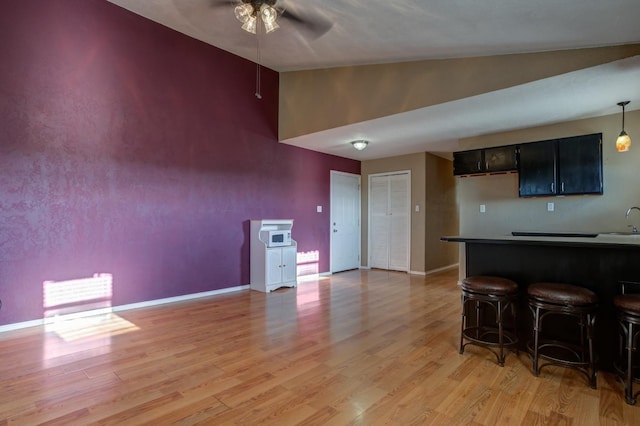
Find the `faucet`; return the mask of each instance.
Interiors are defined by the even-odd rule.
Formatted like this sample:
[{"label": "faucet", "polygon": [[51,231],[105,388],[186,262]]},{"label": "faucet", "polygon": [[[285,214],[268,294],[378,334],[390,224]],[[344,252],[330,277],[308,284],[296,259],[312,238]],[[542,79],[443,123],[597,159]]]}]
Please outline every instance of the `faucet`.
[{"label": "faucet", "polygon": [[[628,218],[632,210],[635,210],[633,209],[640,211],[640,208],[635,206],[633,206],[628,209],[625,216],[627,221],[628,221]],[[638,233],[638,231],[637,227],[633,224],[629,225],[627,225],[627,226],[632,228],[632,232],[634,233]]]}]

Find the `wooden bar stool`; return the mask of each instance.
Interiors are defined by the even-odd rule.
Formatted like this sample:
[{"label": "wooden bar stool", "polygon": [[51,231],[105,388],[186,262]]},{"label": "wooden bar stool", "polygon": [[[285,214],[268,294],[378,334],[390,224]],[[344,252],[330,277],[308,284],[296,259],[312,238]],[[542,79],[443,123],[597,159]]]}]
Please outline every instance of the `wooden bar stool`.
[{"label": "wooden bar stool", "polygon": [[[544,366],[555,365],[576,369],[586,375],[591,387],[596,388],[596,374],[593,346],[593,327],[597,306],[597,296],[591,291],[585,288],[573,285],[558,283],[543,282],[533,284],[528,287],[529,306],[533,315],[533,342],[529,342],[528,347],[532,360],[533,374],[537,377]],[[577,318],[580,335],[579,343],[566,340],[562,337],[550,338],[550,333],[543,334],[543,319],[554,315],[568,316]],[[547,361],[541,365],[540,360]],[[545,323],[552,328],[553,324]]]},{"label": "wooden bar stool", "polygon": [[625,294],[625,283],[622,283],[622,294],[615,297],[613,303],[617,311],[617,315],[620,327],[620,348],[618,361],[614,363],[614,367],[624,387],[625,399],[628,404],[633,405],[636,403],[639,392],[633,393],[633,383],[640,383],[640,378],[633,372],[640,367],[634,360],[637,353],[638,339],[640,335],[640,294]]},{"label": "wooden bar stool", "polygon": [[[503,366],[506,355],[505,350],[513,349],[517,350],[518,339],[517,332],[516,303],[518,287],[515,282],[505,278],[489,276],[472,276],[464,279],[461,284],[462,294],[462,318],[459,353],[463,355],[465,346],[471,344],[487,348],[496,356],[498,365]],[[505,313],[508,309],[511,313],[512,327],[505,328],[504,323]],[[468,312],[475,307],[475,321],[469,321]],[[483,311],[488,307],[489,313]],[[487,318],[494,320],[488,322]]]}]

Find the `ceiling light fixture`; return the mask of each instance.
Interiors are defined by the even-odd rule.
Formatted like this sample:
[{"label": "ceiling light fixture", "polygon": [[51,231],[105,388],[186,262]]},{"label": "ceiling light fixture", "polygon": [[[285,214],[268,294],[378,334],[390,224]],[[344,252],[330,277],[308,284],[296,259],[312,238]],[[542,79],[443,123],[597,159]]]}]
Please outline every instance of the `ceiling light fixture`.
[{"label": "ceiling light fixture", "polygon": [[369,142],[366,140],[355,140],[351,142],[351,143],[356,150],[360,151],[364,150],[367,146]]},{"label": "ceiling light fixture", "polygon": [[279,26],[276,21],[278,13],[274,6],[276,2],[275,0],[242,0],[241,4],[235,7],[234,12],[237,19],[243,23],[242,29],[255,35],[257,26],[259,24],[258,17],[264,25],[266,33],[269,33],[279,28]]},{"label": "ceiling light fixture", "polygon": [[624,101],[616,104],[622,107],[622,130],[618,137],[616,141],[616,148],[618,152],[624,152],[629,151],[631,144],[631,140],[629,136],[625,131],[624,128],[625,106],[631,102],[629,101]]}]

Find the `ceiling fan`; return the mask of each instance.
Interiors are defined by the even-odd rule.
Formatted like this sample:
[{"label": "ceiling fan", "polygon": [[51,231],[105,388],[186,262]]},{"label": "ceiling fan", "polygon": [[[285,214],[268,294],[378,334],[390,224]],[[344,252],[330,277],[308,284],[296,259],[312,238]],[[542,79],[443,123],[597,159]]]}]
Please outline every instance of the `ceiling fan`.
[{"label": "ceiling fan", "polygon": [[279,28],[278,20],[288,21],[300,29],[306,34],[314,39],[320,37],[332,28],[333,24],[330,20],[318,14],[307,13],[303,14],[294,12],[291,8],[286,8],[284,0],[213,0],[213,6],[228,7],[235,4],[234,13],[236,17],[242,24],[242,29],[253,34],[260,30],[261,24],[267,34]]}]

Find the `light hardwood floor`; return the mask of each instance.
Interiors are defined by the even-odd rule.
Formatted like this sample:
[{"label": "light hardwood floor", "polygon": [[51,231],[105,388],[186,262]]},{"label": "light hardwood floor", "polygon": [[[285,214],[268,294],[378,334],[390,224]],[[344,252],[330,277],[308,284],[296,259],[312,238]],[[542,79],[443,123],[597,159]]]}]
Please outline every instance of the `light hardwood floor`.
[{"label": "light hardwood floor", "polygon": [[494,356],[485,349],[469,346],[463,355],[458,354],[460,298],[455,270],[423,277],[391,271],[350,271],[269,294],[246,291],[59,324],[54,328],[37,327],[0,334],[0,424],[32,425],[37,424],[112,424],[116,425],[161,424],[302,424],[493,425],[548,424],[596,425],[601,424],[640,425],[640,407],[625,405],[618,381],[610,373],[599,373],[597,391],[589,388],[583,376],[568,369],[546,368],[538,379],[532,376],[527,354],[508,355],[504,369],[496,365]]}]

